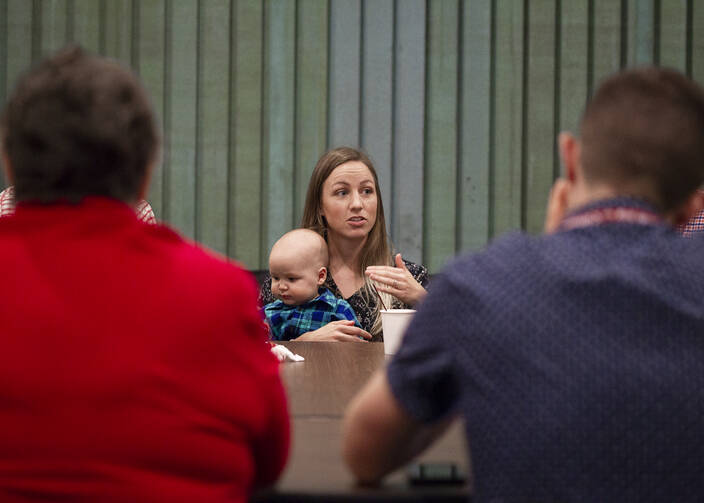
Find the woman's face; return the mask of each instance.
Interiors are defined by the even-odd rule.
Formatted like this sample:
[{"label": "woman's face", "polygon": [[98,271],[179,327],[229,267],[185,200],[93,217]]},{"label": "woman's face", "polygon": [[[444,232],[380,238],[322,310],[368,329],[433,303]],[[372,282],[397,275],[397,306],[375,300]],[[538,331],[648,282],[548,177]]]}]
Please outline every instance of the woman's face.
[{"label": "woman's face", "polygon": [[327,220],[328,235],[335,234],[347,238],[365,238],[376,223],[378,197],[372,173],[366,165],[359,161],[350,161],[337,166],[323,183],[320,212]]}]

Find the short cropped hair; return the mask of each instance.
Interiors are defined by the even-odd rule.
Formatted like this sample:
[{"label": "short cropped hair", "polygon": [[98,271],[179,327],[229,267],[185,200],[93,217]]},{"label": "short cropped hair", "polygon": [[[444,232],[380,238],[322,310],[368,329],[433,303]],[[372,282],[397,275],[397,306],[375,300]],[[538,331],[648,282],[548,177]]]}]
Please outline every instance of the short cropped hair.
[{"label": "short cropped hair", "polygon": [[114,61],[89,54],[79,47],[73,46],[60,51],[39,64],[20,79],[0,119],[3,148],[9,160],[14,180],[16,199],[20,201],[32,200],[47,203],[63,200],[76,203],[88,196],[104,196],[128,202],[135,201],[147,174],[147,168],[157,155],[159,140],[154,117],[146,93],[134,74]]},{"label": "short cropped hair", "polygon": [[704,181],[704,92],[700,86],[677,71],[652,67],[625,70],[605,80],[587,105],[581,124],[582,164],[586,182],[604,182],[623,194],[648,199],[665,212],[675,209]]}]

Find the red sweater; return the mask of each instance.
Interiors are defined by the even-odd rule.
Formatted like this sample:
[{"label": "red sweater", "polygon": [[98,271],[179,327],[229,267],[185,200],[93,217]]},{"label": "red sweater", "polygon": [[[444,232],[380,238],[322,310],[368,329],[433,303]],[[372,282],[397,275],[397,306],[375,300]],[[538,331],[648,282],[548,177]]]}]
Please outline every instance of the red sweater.
[{"label": "red sweater", "polygon": [[18,205],[16,215],[0,219],[0,401],[0,502],[69,498],[73,501],[245,501],[253,486],[271,483],[280,474],[288,454],[289,428],[285,399],[275,358],[270,355],[256,307],[256,285],[251,275],[183,239],[166,227],[142,224],[128,206],[112,200],[92,198],[79,205]]}]

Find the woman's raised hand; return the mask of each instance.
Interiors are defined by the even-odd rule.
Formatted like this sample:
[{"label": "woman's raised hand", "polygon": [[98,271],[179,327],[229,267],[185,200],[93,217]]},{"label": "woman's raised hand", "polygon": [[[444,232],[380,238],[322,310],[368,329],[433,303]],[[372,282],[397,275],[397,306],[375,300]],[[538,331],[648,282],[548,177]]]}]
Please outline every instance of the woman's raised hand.
[{"label": "woman's raised hand", "polygon": [[400,253],[395,256],[396,267],[386,266],[368,266],[365,273],[372,280],[376,282],[376,286],[378,290],[388,293],[394,296],[404,303],[409,305],[414,306],[426,296],[427,292],[415,279],[405,266]]},{"label": "woman's raised hand", "polygon": [[364,342],[372,337],[368,332],[358,327],[354,326],[354,321],[348,320],[339,320],[331,322],[320,328],[314,331],[304,333],[294,340],[299,341],[329,341],[352,342]]}]

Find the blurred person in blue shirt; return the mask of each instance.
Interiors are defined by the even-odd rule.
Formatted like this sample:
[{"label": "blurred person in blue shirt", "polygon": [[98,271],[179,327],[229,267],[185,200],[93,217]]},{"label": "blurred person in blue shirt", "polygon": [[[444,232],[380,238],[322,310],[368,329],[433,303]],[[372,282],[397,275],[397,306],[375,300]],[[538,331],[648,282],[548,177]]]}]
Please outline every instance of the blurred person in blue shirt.
[{"label": "blurred person in blue shirt", "polygon": [[695,191],[704,181],[704,89],[677,71],[652,68],[629,69],[605,80],[587,105],[581,121],[579,138],[562,132],[558,144],[565,172],[555,183],[549,198],[544,236],[531,236],[517,232],[498,238],[482,252],[460,257],[433,279],[433,287],[417,312],[393,361],[369,382],[347,409],[344,428],[346,461],[359,481],[373,483],[420,452],[458,415],[463,417],[471,454],[474,485],[473,502],[558,501],[583,502],[704,501],[704,477],[700,476],[704,457],[704,294],[704,239],[682,239],[676,228],[701,210],[701,199]]}]

